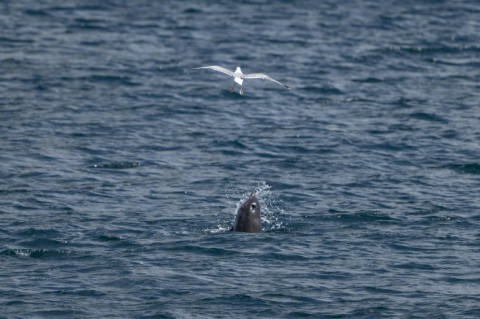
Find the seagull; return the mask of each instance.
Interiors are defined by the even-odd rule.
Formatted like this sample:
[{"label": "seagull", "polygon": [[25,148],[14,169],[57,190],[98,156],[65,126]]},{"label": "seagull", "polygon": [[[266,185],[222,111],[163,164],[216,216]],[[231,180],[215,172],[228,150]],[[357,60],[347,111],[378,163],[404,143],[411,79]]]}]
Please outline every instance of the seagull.
[{"label": "seagull", "polygon": [[241,68],[237,65],[235,72],[233,72],[223,67],[214,65],[212,66],[206,66],[194,68],[191,69],[209,69],[223,73],[233,77],[235,82],[231,88],[232,91],[236,83],[240,85],[240,89],[239,94],[243,96],[243,81],[246,79],[259,79],[271,81],[283,86],[288,89],[292,89],[290,87],[266,75],[262,73],[254,73],[246,74],[242,73]]}]

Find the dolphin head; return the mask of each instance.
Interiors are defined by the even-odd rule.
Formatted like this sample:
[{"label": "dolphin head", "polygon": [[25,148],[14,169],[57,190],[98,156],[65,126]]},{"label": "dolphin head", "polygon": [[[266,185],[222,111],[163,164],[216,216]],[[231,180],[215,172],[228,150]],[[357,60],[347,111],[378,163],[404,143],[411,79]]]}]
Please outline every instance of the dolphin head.
[{"label": "dolphin head", "polygon": [[233,228],[234,231],[247,232],[261,232],[260,204],[257,198],[253,192],[246,201],[238,208],[235,222]]}]

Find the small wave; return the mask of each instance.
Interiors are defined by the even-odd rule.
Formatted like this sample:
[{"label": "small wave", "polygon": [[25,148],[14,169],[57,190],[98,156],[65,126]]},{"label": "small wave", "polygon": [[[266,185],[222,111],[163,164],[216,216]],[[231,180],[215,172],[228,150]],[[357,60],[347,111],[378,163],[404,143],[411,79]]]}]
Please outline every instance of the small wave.
[{"label": "small wave", "polygon": [[199,8],[196,8],[190,7],[183,10],[183,12],[187,14],[200,14],[204,12]]},{"label": "small wave", "polygon": [[415,119],[427,121],[432,122],[448,123],[448,120],[445,119],[437,115],[423,112],[417,112],[413,113],[409,116]]},{"label": "small wave", "polygon": [[15,37],[0,37],[0,43],[4,43],[21,44],[26,44],[33,43],[34,41],[30,39],[23,39]]},{"label": "small wave", "polygon": [[118,236],[112,235],[100,235],[99,237],[98,235],[98,240],[103,242],[114,241],[120,241],[124,238]]},{"label": "small wave", "polygon": [[480,164],[476,163],[472,163],[468,164],[452,164],[447,166],[447,168],[451,169],[458,172],[466,174],[470,174],[479,175],[480,173]]},{"label": "small wave", "polygon": [[321,94],[324,95],[341,95],[345,93],[336,88],[332,87],[324,87],[306,86],[308,87],[304,87],[303,89],[308,92]]},{"label": "small wave", "polygon": [[19,257],[42,258],[54,258],[52,259],[61,258],[69,255],[72,253],[68,250],[61,250],[39,249],[7,249],[0,252],[0,255],[7,256]]},{"label": "small wave", "polygon": [[417,270],[436,271],[438,268],[434,266],[433,266],[430,264],[414,262],[408,262],[397,265],[394,266],[394,267],[402,269],[413,270]]},{"label": "small wave", "polygon": [[340,219],[345,221],[358,223],[361,222],[391,222],[395,220],[390,214],[376,211],[366,211],[354,213],[339,213],[335,211],[331,210],[330,212],[334,212],[336,217]]},{"label": "small wave", "polygon": [[17,235],[24,237],[36,237],[47,238],[61,235],[61,234],[58,230],[54,229],[42,229],[36,228],[30,227],[32,228],[25,229],[18,231]]},{"label": "small wave", "polygon": [[20,194],[25,193],[29,193],[30,191],[26,189],[0,189],[0,195]]},{"label": "small wave", "polygon": [[383,82],[383,80],[378,78],[372,77],[368,77],[364,78],[352,79],[353,82],[362,83],[379,83]]},{"label": "small wave", "polygon": [[114,163],[96,164],[88,166],[88,168],[101,169],[125,169],[136,168],[141,166],[141,164],[137,162],[112,162]]},{"label": "small wave", "polygon": [[470,52],[474,53],[480,51],[480,46],[476,45],[427,45],[409,46],[393,45],[395,46],[390,46],[381,50],[385,52],[402,52],[414,54],[426,54],[451,53]]},{"label": "small wave", "polygon": [[126,76],[103,75],[93,75],[86,78],[91,82],[99,83],[114,84],[128,85],[131,86],[136,84],[128,77]]},{"label": "small wave", "polygon": [[176,244],[169,247],[164,247],[165,250],[170,250],[176,252],[187,252],[205,255],[218,256],[224,256],[235,255],[237,251],[230,249],[215,247],[207,247],[202,245],[194,244],[188,244],[182,245]]},{"label": "small wave", "polygon": [[227,220],[229,221],[224,221],[213,228],[207,228],[201,231],[204,233],[209,234],[219,234],[228,232],[231,230],[232,226],[233,225],[231,220]]},{"label": "small wave", "polygon": [[27,9],[23,11],[26,15],[32,16],[43,17],[50,17],[50,15],[46,10],[36,9]]}]

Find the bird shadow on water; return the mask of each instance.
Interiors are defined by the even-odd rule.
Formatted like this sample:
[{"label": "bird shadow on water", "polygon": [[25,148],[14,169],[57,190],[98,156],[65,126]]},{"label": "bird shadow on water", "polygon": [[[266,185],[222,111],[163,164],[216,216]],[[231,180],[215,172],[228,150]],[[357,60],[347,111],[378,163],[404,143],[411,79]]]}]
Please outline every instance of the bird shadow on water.
[{"label": "bird shadow on water", "polygon": [[197,88],[191,91],[192,96],[199,97],[210,100],[211,99],[215,100],[222,99],[227,99],[235,101],[258,100],[265,98],[260,91],[262,89],[251,88],[247,91],[244,89],[242,94],[239,93],[239,88],[235,87],[232,91],[231,87],[224,87],[220,88]]},{"label": "bird shadow on water", "polygon": [[233,90],[229,88],[225,88],[227,89],[222,89],[221,94],[221,96],[229,98],[234,100],[257,99],[256,95],[245,93],[245,90],[243,95],[239,93],[238,88],[237,88]]}]

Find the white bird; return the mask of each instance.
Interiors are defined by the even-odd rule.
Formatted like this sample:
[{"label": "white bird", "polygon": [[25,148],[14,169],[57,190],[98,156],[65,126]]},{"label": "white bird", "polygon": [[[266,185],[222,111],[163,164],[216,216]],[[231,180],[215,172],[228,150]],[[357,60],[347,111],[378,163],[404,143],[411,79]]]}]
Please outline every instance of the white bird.
[{"label": "white bird", "polygon": [[[290,89],[290,87],[266,75],[262,73],[254,73],[246,74],[242,73],[241,68],[237,66],[235,73],[223,67],[214,65],[215,66],[207,66],[195,68],[192,69],[209,69],[217,71],[228,75],[234,77],[234,82],[240,85],[240,89],[239,94],[243,96],[243,81],[246,79],[261,79],[271,81]],[[235,84],[229,89],[233,90]]]}]

